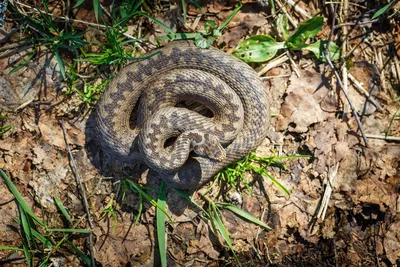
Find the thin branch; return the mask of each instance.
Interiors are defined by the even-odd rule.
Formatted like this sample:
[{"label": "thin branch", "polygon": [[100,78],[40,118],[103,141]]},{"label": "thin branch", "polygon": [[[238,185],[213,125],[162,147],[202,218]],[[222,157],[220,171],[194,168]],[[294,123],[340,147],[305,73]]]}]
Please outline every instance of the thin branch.
[{"label": "thin branch", "polygon": [[[334,73],[337,79],[337,81],[349,104],[352,111],[352,113],[356,120],[358,127],[360,131],[366,147],[368,147],[368,142],[363,129],[362,126],[361,122],[356,110],[355,109],[346,90],[344,90],[344,86],[341,80],[341,78],[339,74],[335,68],[330,58],[329,47],[331,41],[332,41],[333,37],[335,22],[335,16],[333,16],[332,21],[331,32],[329,38],[324,51],[325,57],[329,66]],[[333,14],[337,14],[336,13],[337,6],[335,6]]]},{"label": "thin branch", "polygon": [[[93,230],[94,226],[91,220],[91,217],[88,203],[85,190],[83,186],[81,178],[79,174],[77,166],[71,151],[67,136],[67,133],[64,124],[64,123],[61,119],[60,123],[63,133],[64,139],[68,153],[70,159],[71,167],[73,171],[75,179],[78,189],[80,192],[82,197],[82,201],[84,205],[86,214],[87,216],[89,227]],[[91,259],[92,266],[95,266],[96,264],[94,257],[93,247],[92,232],[89,236],[89,248]]]},{"label": "thin branch", "polygon": [[386,136],[376,135],[368,134],[365,136],[372,139],[376,139],[390,141],[395,141],[400,142],[400,137],[390,136]]},{"label": "thin branch", "polygon": [[354,83],[355,87],[359,89],[367,98],[367,101],[371,102],[379,111],[384,112],[384,110],[380,105],[375,98],[373,98],[369,92],[365,89],[364,88],[361,83],[356,80],[351,74],[348,74],[348,76],[353,83]]}]

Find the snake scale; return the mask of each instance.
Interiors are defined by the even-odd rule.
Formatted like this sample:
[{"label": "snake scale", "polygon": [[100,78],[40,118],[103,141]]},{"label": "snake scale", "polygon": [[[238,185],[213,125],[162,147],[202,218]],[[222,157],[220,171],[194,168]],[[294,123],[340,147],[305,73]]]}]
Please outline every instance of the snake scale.
[{"label": "snake scale", "polygon": [[[109,84],[100,99],[95,113],[97,137],[104,151],[119,161],[126,162],[138,161],[144,163],[159,174],[162,179],[175,188],[184,189],[195,189],[211,179],[217,172],[231,163],[238,160],[257,148],[265,137],[270,124],[269,107],[266,90],[261,80],[252,68],[238,59],[215,48],[205,49],[197,48],[191,41],[177,41],[170,43],[164,47],[151,52],[152,56],[142,60],[134,62],[121,70]],[[202,114],[182,103],[188,102],[196,103],[210,111],[211,115]],[[133,121],[132,112],[136,105],[137,115]],[[166,146],[166,141],[175,138],[172,145]]]}]

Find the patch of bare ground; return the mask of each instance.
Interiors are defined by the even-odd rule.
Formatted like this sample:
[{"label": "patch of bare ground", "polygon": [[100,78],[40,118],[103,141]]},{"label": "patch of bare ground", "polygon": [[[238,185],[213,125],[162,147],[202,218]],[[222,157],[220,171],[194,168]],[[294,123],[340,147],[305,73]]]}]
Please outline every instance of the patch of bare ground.
[{"label": "patch of bare ground", "polygon": [[[311,158],[285,160],[286,171],[272,166],[269,173],[291,192],[290,198],[268,178],[246,174],[253,196],[244,185],[236,189],[214,185],[208,196],[216,200],[233,203],[268,224],[273,230],[267,231],[223,209],[223,221],[233,241],[233,247],[243,265],[252,266],[393,266],[400,263],[400,120],[392,119],[399,111],[400,67],[400,31],[398,14],[388,18],[388,13],[372,21],[372,15],[387,1],[363,1],[353,4],[346,1],[334,8],[330,5],[322,6],[316,1],[301,1],[293,5],[276,1],[276,10],[287,14],[292,27],[318,13],[326,18],[318,38],[327,39],[332,29],[332,17],[336,17],[333,41],[342,46],[342,62],[336,62],[334,71],[305,52],[287,52],[287,60],[252,65],[262,76],[269,93],[272,113],[272,130],[257,151],[258,155],[307,155]],[[109,158],[99,148],[90,117],[90,109],[77,94],[66,95],[57,63],[47,48],[41,46],[35,58],[13,74],[9,72],[32,52],[32,45],[18,42],[31,37],[23,30],[21,22],[12,20],[16,14],[11,10],[4,27],[0,28],[0,109],[7,118],[0,125],[11,124],[13,128],[0,136],[0,167],[10,177],[32,209],[49,227],[61,228],[63,224],[53,198],[59,198],[80,228],[89,228],[88,216],[76,175],[80,176],[88,206],[93,234],[92,242],[85,236],[76,235],[69,240],[89,255],[90,248],[99,266],[160,266],[155,226],[155,208],[144,200],[142,208],[138,194],[126,189],[122,179],[129,177],[156,189],[160,184],[155,175],[139,166],[125,166]],[[167,224],[168,244],[168,266],[235,266],[232,254],[198,209],[171,189],[167,189],[167,206],[175,224]],[[177,31],[196,32],[203,30],[205,21],[210,20],[222,24],[235,7],[237,1],[197,1],[205,14],[193,3],[188,3],[186,25],[182,17],[181,1],[147,1],[142,9]],[[244,38],[257,34],[277,35],[271,7],[259,3],[264,1],[243,1],[244,5],[214,45],[229,52]],[[19,225],[13,220],[19,216],[13,196],[2,181],[0,187],[0,245],[20,247]],[[155,37],[165,34],[160,26],[142,17],[129,23],[128,33],[147,37],[153,44],[143,45],[144,50],[155,45]],[[90,1],[77,9],[69,8],[70,23],[82,31],[96,27],[86,22],[97,24]],[[78,73],[86,82],[102,81],[112,72],[84,63],[79,63]],[[0,266],[24,266],[23,253],[0,250]],[[59,250],[52,257],[52,263],[61,262],[66,266],[81,266],[80,258],[70,251]],[[8,1],[22,13],[38,16],[33,7],[45,12],[40,1]],[[343,90],[347,91],[369,143],[366,147]],[[53,15],[61,17],[66,11],[65,0],[49,2]],[[98,27],[96,32],[85,36],[90,42],[103,42],[104,28]],[[198,191],[192,197],[201,205],[206,204]],[[86,51],[97,52],[102,49],[85,46]],[[110,207],[115,211],[115,217],[104,211]],[[109,11],[110,1],[102,1],[104,8]],[[71,54],[65,53],[66,61],[72,64]],[[151,196],[157,199],[157,191],[148,190]],[[391,10],[400,10],[397,3]],[[340,87],[336,72],[344,88]],[[58,23],[67,23],[59,18]]]}]

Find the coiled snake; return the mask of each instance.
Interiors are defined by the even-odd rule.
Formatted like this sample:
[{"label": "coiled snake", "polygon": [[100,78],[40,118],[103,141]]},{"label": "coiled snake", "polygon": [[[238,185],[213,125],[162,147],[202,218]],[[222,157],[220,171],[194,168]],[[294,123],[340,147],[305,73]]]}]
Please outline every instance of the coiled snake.
[{"label": "coiled snake", "polygon": [[[266,90],[262,82],[252,68],[238,59],[215,48],[199,49],[192,42],[186,41],[173,42],[162,48],[155,51],[155,55],[127,66],[110,83],[99,101],[95,115],[98,138],[104,151],[120,161],[131,161],[140,160],[159,173],[162,179],[175,188],[186,189],[194,189],[211,179],[219,170],[256,149],[265,137],[270,124],[269,107]],[[181,105],[185,101],[197,102],[212,112],[211,116],[202,115]],[[137,117],[132,124],[131,114],[136,104],[138,106]],[[171,146],[166,146],[166,141],[173,137],[177,137]]]}]

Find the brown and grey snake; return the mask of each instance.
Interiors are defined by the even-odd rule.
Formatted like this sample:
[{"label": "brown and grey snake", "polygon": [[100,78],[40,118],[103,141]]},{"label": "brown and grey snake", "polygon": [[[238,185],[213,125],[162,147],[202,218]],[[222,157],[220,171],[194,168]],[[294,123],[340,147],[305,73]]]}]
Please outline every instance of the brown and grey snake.
[{"label": "brown and grey snake", "polygon": [[[99,142],[105,152],[120,161],[138,161],[146,163],[150,168],[158,172],[163,180],[175,188],[186,189],[193,189],[210,180],[219,170],[233,162],[238,160],[257,148],[265,137],[270,124],[269,107],[266,90],[261,80],[252,68],[238,59],[215,48],[205,49],[198,48],[190,41],[177,41],[150,53],[157,53],[147,59],[135,62],[122,69],[107,87],[98,104],[96,114],[96,126]],[[206,116],[180,104],[188,101],[195,102],[211,111],[212,116]],[[137,106],[137,117],[132,124],[132,110]],[[176,138],[172,145],[166,146],[166,141],[174,137]]]}]

